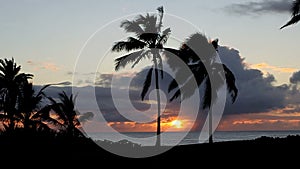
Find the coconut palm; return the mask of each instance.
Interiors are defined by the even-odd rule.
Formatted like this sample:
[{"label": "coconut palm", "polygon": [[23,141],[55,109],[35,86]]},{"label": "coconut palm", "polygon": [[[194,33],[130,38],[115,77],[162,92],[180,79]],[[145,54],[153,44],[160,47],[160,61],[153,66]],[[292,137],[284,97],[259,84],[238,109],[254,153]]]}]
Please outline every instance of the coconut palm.
[{"label": "coconut palm", "polygon": [[126,20],[121,23],[121,27],[128,33],[134,33],[137,37],[130,37],[125,41],[121,41],[117,42],[113,45],[112,50],[117,52],[126,51],[131,53],[125,55],[115,59],[115,70],[117,71],[122,68],[131,63],[133,69],[142,59],[147,58],[152,60],[153,64],[152,68],[150,68],[146,77],[141,95],[141,98],[143,101],[151,85],[152,77],[153,70],[154,70],[155,80],[155,84],[157,100],[157,138],[156,145],[159,146],[161,145],[160,136],[161,131],[160,126],[161,110],[160,105],[159,82],[159,68],[160,70],[160,77],[163,78],[163,64],[162,58],[163,46],[167,42],[169,35],[171,31],[169,27],[161,32],[162,25],[162,21],[164,12],[163,7],[157,8],[158,12],[158,16],[154,15],[146,14],[145,16],[141,15],[137,16],[133,21]]},{"label": "coconut palm", "polygon": [[[83,136],[83,134],[77,127],[81,126],[80,125],[79,119],[80,115],[79,112],[76,111],[75,106],[76,97],[71,94],[69,97],[64,91],[61,93],[59,93],[59,101],[61,102],[57,102],[55,99],[48,97],[52,103],[52,104],[45,108],[44,112],[48,112],[48,114],[42,117],[49,123],[54,125],[58,129],[63,132],[66,132],[67,136],[72,137],[79,137]],[[51,115],[51,109],[55,114],[56,118],[49,118]]]},{"label": "coconut palm", "polygon": [[31,82],[27,84],[22,86],[22,87],[18,101],[17,117],[19,118],[19,122],[23,123],[23,127],[25,132],[43,130],[50,130],[49,126],[47,125],[45,121],[49,120],[50,116],[49,117],[49,112],[45,112],[45,109],[47,109],[47,105],[46,104],[43,108],[41,104],[43,102],[42,101],[46,96],[44,92],[45,89],[51,85],[46,85],[43,87],[36,93]]},{"label": "coconut palm", "polygon": [[0,110],[2,113],[0,117],[5,123],[3,124],[8,124],[8,127],[5,129],[13,130],[15,127],[17,121],[16,117],[17,113],[17,100],[18,100],[20,95],[19,95],[23,85],[24,85],[28,84],[28,80],[32,78],[33,76],[32,74],[20,73],[21,67],[15,63],[14,59],[12,58],[11,60],[5,59],[0,59]]},{"label": "coconut palm", "polygon": [[[168,50],[173,54],[175,53],[190,69],[191,73],[184,73],[186,68],[179,66],[178,62],[174,61],[171,56],[167,57],[168,58],[167,62],[176,74],[176,78],[170,83],[168,91],[170,92],[175,90],[173,97],[169,100],[171,101],[181,96],[182,99],[185,99],[193,95],[197,89],[202,85],[204,88],[202,107],[204,109],[210,109],[212,103],[214,103],[217,98],[217,91],[226,83],[228,91],[231,94],[232,102],[236,100],[238,89],[236,88],[234,75],[229,68],[225,65],[221,63],[216,61],[216,58],[218,50],[218,39],[210,43],[205,36],[199,33],[195,33],[188,38],[177,52],[172,49]],[[212,143],[212,115],[210,110],[209,113],[209,142]],[[199,87],[190,87],[194,79]]]},{"label": "coconut palm", "polygon": [[292,14],[291,19],[284,25],[279,29],[282,29],[293,24],[295,24],[299,22],[300,20],[300,0],[295,0],[293,3],[291,10],[290,10]]}]

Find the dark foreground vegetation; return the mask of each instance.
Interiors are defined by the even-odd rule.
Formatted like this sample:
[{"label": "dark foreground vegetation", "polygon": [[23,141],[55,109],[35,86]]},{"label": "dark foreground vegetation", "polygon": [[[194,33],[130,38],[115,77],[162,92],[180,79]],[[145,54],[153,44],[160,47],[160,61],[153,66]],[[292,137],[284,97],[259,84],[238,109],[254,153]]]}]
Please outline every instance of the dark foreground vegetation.
[{"label": "dark foreground vegetation", "polygon": [[[278,160],[277,162],[283,162],[288,159],[289,160],[298,159],[297,153],[300,149],[300,136],[289,136],[282,138],[261,137],[253,140],[218,142],[212,144],[208,143],[175,146],[165,153],[155,156],[147,158],[138,159],[122,157],[111,153],[98,146],[104,141],[96,141],[98,144],[94,141],[85,137],[68,137],[64,135],[55,135],[50,136],[43,133],[35,133],[30,136],[21,134],[8,136],[6,135],[0,135],[0,143],[1,151],[0,158],[4,160],[9,157],[14,156],[18,159],[30,159],[32,158],[40,161],[52,159],[66,159],[64,158],[76,159],[87,162],[91,160],[99,160],[105,162],[106,160],[131,161],[135,160],[158,161],[181,160],[185,161],[187,160],[191,162],[194,159],[209,160],[213,157],[213,160],[221,160],[228,159],[246,161],[256,160],[257,161],[266,162],[267,159]],[[126,150],[129,148],[137,149],[140,151],[144,151],[153,147],[134,146],[129,142],[126,144],[116,142],[110,146],[117,146]],[[15,154],[24,154],[17,157]]]}]

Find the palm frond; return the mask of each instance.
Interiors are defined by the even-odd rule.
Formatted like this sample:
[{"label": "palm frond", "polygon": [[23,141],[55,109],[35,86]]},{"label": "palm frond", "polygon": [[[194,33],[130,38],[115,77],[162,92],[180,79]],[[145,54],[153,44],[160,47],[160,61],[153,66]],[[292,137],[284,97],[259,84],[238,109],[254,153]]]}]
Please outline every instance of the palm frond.
[{"label": "palm frond", "polygon": [[298,23],[300,20],[300,14],[296,14],[298,15],[293,16],[290,21],[289,21],[284,25],[281,27],[279,28],[282,29],[288,26]]},{"label": "palm frond", "polygon": [[168,39],[171,32],[171,30],[172,29],[169,28],[165,29],[162,33],[162,34],[159,39],[158,41],[159,42],[157,43],[162,45],[166,43]]},{"label": "palm frond", "polygon": [[238,90],[235,84],[236,79],[235,78],[234,74],[232,72],[227,66],[223,64],[225,75],[227,87],[227,89],[230,94],[232,99],[232,103],[234,103],[236,100],[238,94]]},{"label": "palm frond", "polygon": [[211,85],[210,79],[208,78],[206,78],[205,83],[205,87],[204,91],[203,98],[202,108],[204,109],[209,108],[211,107],[212,99],[212,90],[213,92]]},{"label": "palm frond", "polygon": [[148,12],[145,16],[139,15],[136,19],[135,21],[143,28],[145,34],[146,33],[158,33],[156,27],[157,17],[154,15],[150,15]]},{"label": "palm frond", "polygon": [[152,76],[153,68],[150,68],[147,74],[146,78],[144,82],[143,89],[141,95],[142,100],[144,100],[144,98],[149,89],[150,85],[151,87]]},{"label": "palm frond", "polygon": [[147,33],[140,34],[138,37],[139,39],[147,43],[150,49],[151,48],[155,48],[156,42],[159,36],[159,34],[158,33],[146,32]]},{"label": "palm frond", "polygon": [[125,28],[123,29],[127,32],[136,33],[134,34],[139,35],[143,33],[144,33],[144,31],[142,27],[141,27],[137,21],[132,21],[126,20],[122,22],[121,23],[120,27]]},{"label": "palm frond", "polygon": [[44,96],[45,96],[44,91],[44,90],[50,86],[52,85],[50,84],[46,84],[48,85],[44,85],[37,93],[36,96],[38,97],[43,95]]},{"label": "palm frond", "polygon": [[182,48],[181,49],[184,54],[185,59],[189,59],[186,61],[190,61],[195,62],[201,60],[202,62],[211,61],[215,55],[216,54],[216,50],[214,48],[208,40],[206,36],[200,33],[194,33],[196,34],[192,34],[185,42]]},{"label": "palm frond", "polygon": [[141,51],[133,52],[131,53],[116,59],[115,60],[115,69],[117,72],[120,68],[124,68],[127,64],[134,62],[138,61],[137,60],[137,58],[138,58],[143,54],[144,50],[139,50]]},{"label": "palm frond", "polygon": [[179,88],[175,93],[170,99],[170,103],[171,102],[175,99],[179,97],[181,94],[181,92]]},{"label": "palm frond", "polygon": [[170,92],[176,88],[178,88],[178,84],[176,80],[174,78],[169,85],[168,88],[168,92]]},{"label": "palm frond", "polygon": [[295,0],[293,3],[291,10],[292,14],[292,16],[297,16],[295,15],[299,14],[300,6],[300,0]]},{"label": "palm frond", "polygon": [[136,61],[132,64],[131,68],[133,68],[146,56],[148,56],[149,52],[149,50],[143,50],[143,51],[137,59],[136,57]]},{"label": "palm frond", "polygon": [[18,84],[24,83],[25,82],[26,84],[28,79],[32,79],[33,77],[33,75],[31,74],[21,73],[15,76],[15,82]]},{"label": "palm frond", "polygon": [[147,44],[142,41],[132,37],[130,37],[126,40],[128,41],[123,41],[117,42],[113,45],[112,50],[113,51],[119,52],[123,50],[130,51],[139,49],[143,49]]}]

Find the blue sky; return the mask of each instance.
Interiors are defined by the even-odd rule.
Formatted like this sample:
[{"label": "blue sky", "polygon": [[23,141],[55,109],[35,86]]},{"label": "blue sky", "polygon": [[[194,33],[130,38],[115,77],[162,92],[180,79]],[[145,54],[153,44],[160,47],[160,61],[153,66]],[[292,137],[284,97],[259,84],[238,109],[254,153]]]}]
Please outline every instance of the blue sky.
[{"label": "blue sky", "polygon": [[[250,9],[251,2],[275,2],[266,0],[256,1],[223,0],[209,1],[211,0],[172,1],[129,1],[125,0],[113,1],[108,0],[104,1],[99,1],[93,0],[89,1],[77,0],[73,1],[69,0],[58,1],[42,0],[25,0],[19,1],[14,0],[10,1],[0,1],[0,54],[2,58],[7,57],[14,57],[23,67],[23,71],[35,74],[34,84],[42,84],[68,80],[73,80],[69,74],[74,70],[76,59],[82,47],[90,36],[96,31],[113,20],[137,13],[156,12],[157,7],[163,5],[167,14],[175,15],[183,18],[197,27],[210,38],[214,38],[219,37],[221,45],[231,47],[240,51],[241,56],[245,58],[245,62],[250,65],[264,63],[260,68],[263,69],[267,67],[264,71],[274,74],[279,84],[288,83],[291,72],[286,73],[280,72],[280,67],[287,68],[291,68],[296,70],[300,67],[298,54],[300,53],[300,48],[296,45],[299,43],[300,31],[297,26],[292,26],[282,31],[277,29],[289,19],[289,13],[275,10],[240,11],[239,13],[235,13],[232,7],[233,4],[248,4]],[[106,52],[112,44],[106,44],[108,39],[113,41],[116,33],[112,31],[101,32],[97,41],[99,44],[99,55]],[[187,36],[195,32],[190,32],[184,31],[186,25],[181,24],[177,24],[173,34],[177,35]],[[118,27],[120,23],[116,22],[108,25],[111,27],[116,25],[115,29],[121,31]],[[90,63],[81,58],[81,62],[88,69]],[[101,57],[95,59],[98,64]],[[170,25],[165,19],[165,26]]]}]

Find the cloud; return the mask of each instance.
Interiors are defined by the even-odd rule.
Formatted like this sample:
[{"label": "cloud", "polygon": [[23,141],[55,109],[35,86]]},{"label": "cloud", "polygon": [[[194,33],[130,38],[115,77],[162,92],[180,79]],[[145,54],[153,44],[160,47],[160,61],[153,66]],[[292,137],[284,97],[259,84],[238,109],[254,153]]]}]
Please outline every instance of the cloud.
[{"label": "cloud", "polygon": [[66,74],[70,76],[76,75],[80,74],[78,72],[68,71]]},{"label": "cloud", "polygon": [[[261,70],[250,68],[244,63],[244,59],[240,55],[239,51],[225,47],[220,47],[219,49],[221,61],[228,66],[233,72],[236,77],[236,83],[239,90],[239,94],[236,101],[233,105],[228,101],[225,108],[225,114],[234,114],[257,113],[266,112],[272,110],[283,108],[287,105],[286,101],[286,97],[289,93],[289,86],[274,86],[275,77],[272,75],[265,76]],[[142,102],[140,97],[141,91],[148,69],[147,68],[138,73],[110,74],[101,74],[96,81],[97,86],[95,90],[99,105],[104,113],[107,120],[111,122],[122,121],[130,121],[117,111],[114,101],[119,101],[119,106],[123,106],[122,108],[124,112],[120,112],[127,115],[133,115],[126,109],[128,103],[132,104],[136,110],[145,111],[149,109],[151,103],[146,101]],[[165,75],[164,79],[160,81],[160,86],[167,99],[172,96],[167,91],[169,83],[173,78],[169,75]],[[179,101],[168,103],[165,109],[175,110],[180,107]],[[83,106],[88,109],[89,102],[88,101],[89,97],[85,99],[88,100],[83,104],[78,106]],[[79,94],[84,95],[86,88],[81,86]],[[111,92],[113,89],[117,95],[117,99],[112,97]],[[275,68],[267,64],[261,64],[260,67]],[[155,89],[153,84],[148,93]],[[146,95],[146,99],[149,99],[149,95]],[[112,82],[113,77],[114,79],[113,85]],[[129,83],[129,86],[124,85]],[[130,102],[127,101],[130,97]],[[81,83],[85,83],[83,80]],[[176,115],[176,113],[171,115]]]},{"label": "cloud", "polygon": [[62,67],[54,63],[50,62],[37,62],[29,60],[30,61],[25,62],[35,71],[46,70],[50,71],[55,72],[59,71]]},{"label": "cloud", "polygon": [[241,3],[235,3],[225,7],[224,10],[229,13],[233,14],[244,15],[256,15],[268,13],[288,13],[291,8],[291,2],[286,0],[273,0],[275,1],[269,0],[262,0],[258,2],[256,1]]},{"label": "cloud", "polygon": [[300,71],[296,71],[298,72],[294,72],[292,75],[289,80],[290,80],[290,83],[294,84],[298,84],[300,81]]},{"label": "cloud", "polygon": [[[298,90],[289,84],[278,86],[274,86],[275,77],[271,74],[264,74],[261,69],[268,69],[278,71],[291,72],[286,68],[277,67],[264,63],[249,66],[241,56],[238,50],[220,46],[219,53],[222,62],[230,68],[236,77],[236,82],[239,94],[235,103],[233,104],[229,101],[226,102],[224,117],[225,121],[222,121],[223,129],[245,126],[254,126],[256,125],[267,128],[277,124],[281,126],[287,124],[296,124],[284,116],[298,115],[295,113],[300,112],[300,106],[295,106],[300,104],[300,95]],[[77,106],[84,110],[81,112],[94,112],[95,116],[93,120],[97,120],[100,122],[107,122],[112,126],[119,130],[123,129],[139,129],[144,124],[148,124],[144,129],[154,129],[151,124],[155,124],[155,120],[157,109],[152,109],[151,104],[155,108],[156,102],[155,94],[151,93],[154,89],[153,84],[146,96],[146,101],[141,101],[141,90],[149,68],[145,68],[140,73],[104,74],[99,75],[96,81],[96,86],[75,87],[80,92],[76,93],[83,99],[77,102]],[[168,102],[162,98],[162,105],[166,107],[162,115],[163,120],[168,123],[178,115],[181,105],[179,101]],[[173,78],[166,73],[163,80],[160,80],[161,91],[165,98],[170,98],[171,95],[167,91],[169,83]],[[53,97],[57,97],[57,92],[64,90],[69,94],[73,91],[71,87],[57,87],[53,86],[48,88],[46,92]],[[195,124],[193,130],[201,129],[208,113],[199,109],[199,115]],[[93,108],[89,92],[95,92],[96,100],[101,113],[105,120],[99,121],[99,112]],[[292,77],[290,82],[298,82],[298,71]],[[247,118],[241,119],[242,118],[229,119],[226,117],[242,116]],[[184,118],[191,121],[191,117],[188,113]],[[277,119],[282,120],[277,123],[272,123]],[[145,123],[138,123],[135,121],[140,121]],[[164,69],[168,69],[166,65]],[[114,90],[114,95],[111,94]],[[132,111],[132,106],[135,111]],[[253,118],[254,115],[258,117]],[[85,83],[83,79],[82,83]]]},{"label": "cloud", "polygon": [[264,113],[242,114],[244,115],[231,115],[224,117],[218,127],[218,130],[238,130],[236,131],[245,130],[253,130],[257,131],[262,130],[260,131],[273,130],[289,130],[293,129],[298,128],[300,127],[300,113],[297,112],[292,114],[290,113],[285,113],[284,110],[282,111],[278,109],[279,112],[275,111],[276,112],[272,111]]},{"label": "cloud", "polygon": [[253,64],[249,66],[254,69],[259,69],[263,71],[271,71],[283,73],[292,73],[298,70],[299,69],[284,67],[278,67],[271,65],[267,63],[260,63],[256,64]]},{"label": "cloud", "polygon": [[282,86],[274,86],[273,83],[276,80],[272,74],[265,76],[261,70],[250,68],[244,63],[244,59],[240,56],[239,51],[225,47],[219,47],[220,57],[223,63],[229,67],[233,72],[236,78],[236,82],[239,93],[237,100],[234,104],[228,103],[225,108],[225,114],[233,114],[256,113],[265,112],[271,110],[285,107],[286,103],[285,98],[289,91],[289,87],[285,88]]},{"label": "cloud", "polygon": [[92,120],[94,116],[94,113],[92,112],[88,112],[81,114],[79,117],[79,121],[82,123]]}]

